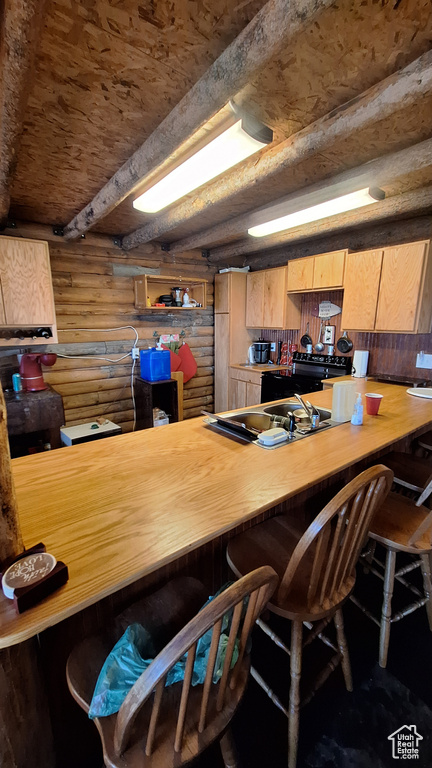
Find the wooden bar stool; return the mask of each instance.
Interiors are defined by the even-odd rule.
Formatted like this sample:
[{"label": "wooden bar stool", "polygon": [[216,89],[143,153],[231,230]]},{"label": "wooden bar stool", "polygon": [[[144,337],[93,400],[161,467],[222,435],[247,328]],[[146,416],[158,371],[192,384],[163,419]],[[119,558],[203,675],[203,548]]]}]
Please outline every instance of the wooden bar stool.
[{"label": "wooden bar stool", "polygon": [[[117,713],[94,719],[102,741],[105,766],[112,768],[179,768],[196,758],[214,741],[219,738],[225,765],[230,768],[236,768],[235,754],[228,727],[244,693],[249,673],[250,661],[249,635],[257,618],[270,598],[277,584],[277,576],[270,567],[262,567],[228,588],[210,602],[180,630],[160,652],[130,690]],[[85,640],[72,651],[67,663],[67,680],[72,696],[88,714],[96,681],[118,631],[114,628],[105,634]],[[211,640],[203,684],[191,686],[198,641],[210,630]],[[223,621],[227,614],[232,617],[220,680],[213,682],[214,669],[218,655],[221,651],[220,640]],[[164,685],[171,668],[187,653],[184,680],[169,686]],[[136,610],[128,609],[127,621],[146,621],[145,600]],[[167,604],[159,599],[159,620],[161,625],[167,612]]]},{"label": "wooden bar stool", "polygon": [[430,494],[429,487],[432,481],[432,463],[430,458],[423,458],[410,454],[399,452],[392,452],[382,457],[382,462],[394,472],[394,483],[401,487],[419,494],[418,503],[423,504]]},{"label": "wooden bar stool", "polygon": [[[391,625],[422,606],[426,606],[429,625],[432,632],[432,588],[431,584],[432,520],[432,511],[421,505],[421,500],[425,500],[432,492],[432,480],[424,489],[416,502],[399,493],[390,493],[381,505],[372,521],[369,534],[373,547],[363,557],[367,570],[384,581],[384,589],[381,617],[379,621],[354,595],[350,598],[360,609],[380,627],[379,665],[386,668]],[[395,579],[409,589],[417,598],[414,602],[392,616],[392,601]],[[423,578],[423,593],[405,578],[406,574],[420,567]],[[411,563],[396,570],[396,554],[402,552],[415,555]],[[387,548],[385,564],[375,557],[375,546],[377,542]]]},{"label": "wooden bar stool", "polygon": [[[393,475],[386,467],[379,465],[365,471],[343,488],[317,516],[306,530],[298,530],[289,515],[277,516],[244,532],[230,541],[227,550],[227,559],[233,571],[239,577],[267,562],[279,576],[279,588],[267,607],[270,611],[291,621],[291,649],[260,619],[258,624],[274,642],[290,656],[290,670],[291,680],[288,711],[254,668],[251,673],[273,701],[288,717],[288,767],[295,768],[297,756],[299,719],[300,697],[299,693],[303,645],[318,637],[333,649],[335,654],[321,676],[313,694],[340,661],[347,689],[352,690],[351,672],[343,624],[341,607],[351,594],[355,583],[355,567],[362,547],[366,540],[372,517],[390,489]],[[338,648],[322,633],[323,629],[334,618]],[[311,632],[303,644],[303,623]]]}]

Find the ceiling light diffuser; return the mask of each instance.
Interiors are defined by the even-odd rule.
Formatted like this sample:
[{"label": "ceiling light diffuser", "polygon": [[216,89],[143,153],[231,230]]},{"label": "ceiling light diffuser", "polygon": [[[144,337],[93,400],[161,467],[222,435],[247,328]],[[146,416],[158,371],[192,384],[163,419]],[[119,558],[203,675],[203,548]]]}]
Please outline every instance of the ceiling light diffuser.
[{"label": "ceiling light diffuser", "polygon": [[255,237],[261,237],[300,226],[308,223],[375,203],[379,200],[384,199],[385,195],[383,191],[378,189],[365,188],[321,203],[286,215],[259,225],[254,226],[248,229],[248,233]]},{"label": "ceiling light diffuser", "polygon": [[226,130],[215,138],[133,201],[134,208],[146,213],[154,213],[159,211],[190,192],[208,182],[256,152],[272,141],[273,134],[269,128],[251,119],[244,118],[238,120]]}]

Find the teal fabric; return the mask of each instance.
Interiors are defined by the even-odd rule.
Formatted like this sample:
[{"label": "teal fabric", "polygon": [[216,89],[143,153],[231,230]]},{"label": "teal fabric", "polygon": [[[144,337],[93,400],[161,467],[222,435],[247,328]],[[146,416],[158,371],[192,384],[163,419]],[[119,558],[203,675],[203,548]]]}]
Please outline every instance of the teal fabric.
[{"label": "teal fabric", "polygon": [[[89,711],[89,718],[103,717],[118,712],[126,696],[134,684],[153,661],[155,654],[152,638],[146,629],[140,623],[134,623],[127,628],[108,656],[100,672],[95,688]],[[204,682],[212,635],[212,628],[198,640],[192,678],[192,685],[198,685]],[[232,616],[232,611],[223,616],[217,656],[213,676],[213,682],[217,683],[222,674]],[[184,679],[187,655],[184,655],[172,668],[167,675],[165,686],[171,685]],[[236,640],[231,666],[234,666],[238,658],[238,641]],[[227,588],[228,583],[217,594]],[[205,605],[215,598],[211,597]]]}]

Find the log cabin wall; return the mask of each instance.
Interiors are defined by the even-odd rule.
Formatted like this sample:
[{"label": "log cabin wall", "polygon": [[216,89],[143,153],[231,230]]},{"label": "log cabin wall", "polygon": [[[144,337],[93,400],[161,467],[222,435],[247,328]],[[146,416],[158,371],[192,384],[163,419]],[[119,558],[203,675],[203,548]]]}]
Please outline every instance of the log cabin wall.
[{"label": "log cabin wall", "polygon": [[[58,358],[54,368],[44,368],[44,379],[62,395],[67,426],[94,420],[101,415],[120,425],[123,431],[132,431],[133,409],[130,386],[132,363],[130,357],[118,363],[97,359],[103,357],[115,360],[130,352],[135,336],[132,329],[109,332],[109,328],[134,326],[138,332],[140,349],[152,346],[154,332],[160,334],[185,332],[184,340],[189,344],[198,366],[197,374],[184,386],[184,419],[199,415],[201,408],[213,408],[214,361],[213,276],[216,270],[195,254],[185,254],[176,258],[153,245],[136,249],[129,255],[114,247],[94,247],[80,241],[69,244],[49,243],[59,344],[34,347],[29,351],[50,351],[83,359]],[[207,278],[207,309],[165,313],[135,310],[133,275],[146,272],[165,275]],[[4,387],[11,387],[11,374],[18,370],[17,353],[25,351],[24,347],[13,349],[0,347],[0,376]],[[139,376],[139,360],[134,371]],[[96,330],[75,330],[81,328]]]}]

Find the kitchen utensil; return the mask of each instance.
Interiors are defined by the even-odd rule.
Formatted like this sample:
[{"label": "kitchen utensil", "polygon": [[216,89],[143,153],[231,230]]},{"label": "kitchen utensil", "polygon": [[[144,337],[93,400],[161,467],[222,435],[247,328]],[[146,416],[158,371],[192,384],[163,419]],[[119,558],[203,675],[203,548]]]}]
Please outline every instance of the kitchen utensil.
[{"label": "kitchen utensil", "polygon": [[348,336],[347,331],[343,331],[342,336],[338,340],[336,345],[338,350],[343,354],[346,354],[351,351],[353,347],[353,343]]},{"label": "kitchen utensil", "polygon": [[316,343],[314,348],[317,353],[321,353],[324,349],[324,345],[321,341],[322,332],[323,328],[323,322],[321,322],[319,337],[317,343]]},{"label": "kitchen utensil", "polygon": [[282,341],[278,341],[278,351],[276,364],[278,365],[281,364],[282,345]]},{"label": "kitchen utensil", "polygon": [[252,345],[254,352],[255,363],[261,364],[265,364],[268,362],[270,353],[270,343],[261,338]]},{"label": "kitchen utensil", "polygon": [[243,424],[232,420],[227,417],[222,417],[217,414],[213,414],[203,410],[200,412],[211,419],[210,425],[215,422],[223,428],[224,427],[240,436],[249,440],[255,440],[262,430],[250,429]]},{"label": "kitchen utensil", "polygon": [[313,344],[311,336],[309,334],[309,323],[308,321],[306,328],[306,333],[302,336],[300,341],[301,345],[306,349],[308,345],[312,345]]}]

